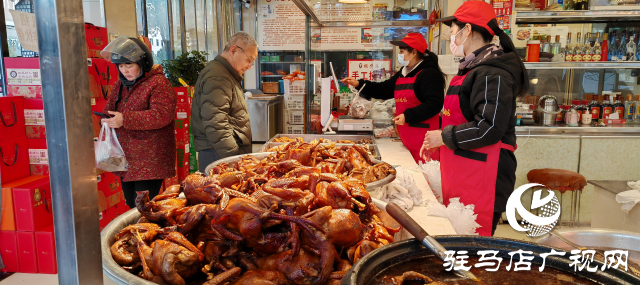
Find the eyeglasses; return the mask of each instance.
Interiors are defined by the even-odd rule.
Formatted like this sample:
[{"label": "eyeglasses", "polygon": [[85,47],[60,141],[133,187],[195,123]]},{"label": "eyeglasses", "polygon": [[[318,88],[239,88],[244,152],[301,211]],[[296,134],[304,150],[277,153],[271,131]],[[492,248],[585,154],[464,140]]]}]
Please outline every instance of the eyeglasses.
[{"label": "eyeglasses", "polygon": [[255,64],[255,59],[251,59],[246,53],[243,49],[242,47],[236,45],[237,48],[240,49],[247,58],[248,62],[247,63],[251,65],[249,66],[254,66]]}]

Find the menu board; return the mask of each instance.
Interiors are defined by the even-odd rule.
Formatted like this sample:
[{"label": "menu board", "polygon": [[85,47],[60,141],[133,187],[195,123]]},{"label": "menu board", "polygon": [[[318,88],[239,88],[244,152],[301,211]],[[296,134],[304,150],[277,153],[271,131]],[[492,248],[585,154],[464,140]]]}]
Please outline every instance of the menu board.
[{"label": "menu board", "polygon": [[363,60],[348,60],[348,76],[357,79],[361,79],[373,81],[378,81],[386,78],[386,74],[392,71],[391,68],[391,60],[379,60],[365,59]]},{"label": "menu board", "polygon": [[290,0],[261,0],[258,15],[258,35],[259,49],[262,51],[285,50],[304,50],[305,44],[305,16],[295,4]]}]

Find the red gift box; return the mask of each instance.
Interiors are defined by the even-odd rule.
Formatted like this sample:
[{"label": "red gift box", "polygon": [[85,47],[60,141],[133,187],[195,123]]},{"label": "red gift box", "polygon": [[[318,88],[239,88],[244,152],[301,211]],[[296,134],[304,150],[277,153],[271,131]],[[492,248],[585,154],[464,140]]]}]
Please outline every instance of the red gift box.
[{"label": "red gift box", "polygon": [[51,188],[48,176],[41,179],[25,184],[19,186],[12,189],[15,215],[16,221],[16,229],[19,231],[35,231],[45,227],[53,223],[51,195]]},{"label": "red gift box", "polygon": [[111,207],[100,213],[101,214],[100,225],[101,230],[105,227],[114,219],[118,216],[118,211],[115,207]]},{"label": "red gift box", "polygon": [[45,125],[43,103],[43,99],[23,99],[24,107],[25,126],[27,138],[34,139],[46,139]]},{"label": "red gift box", "polygon": [[39,273],[50,274],[57,274],[57,267],[56,252],[55,241],[54,228],[53,224],[40,230],[35,232],[36,252],[38,269]]},{"label": "red gift box", "polygon": [[118,215],[121,215],[125,213],[131,209],[126,203],[124,200],[123,200],[114,207],[118,210],[117,211]]},{"label": "red gift box", "polygon": [[100,176],[100,181],[98,182],[99,208],[101,212],[118,204],[124,200],[124,195],[122,191],[121,181],[120,178],[108,172],[106,172]]},{"label": "red gift box", "polygon": [[26,98],[42,98],[41,78],[39,64],[39,58],[13,58],[7,57],[5,60],[5,67],[7,79],[7,94],[10,96],[23,96]]},{"label": "red gift box", "polygon": [[39,126],[26,126],[26,134],[27,138],[32,139],[45,139],[46,137],[46,132],[45,127],[46,126],[43,125]]},{"label": "red gift box", "polygon": [[30,175],[29,162],[29,156],[28,145],[26,136],[15,138],[0,141],[0,155],[3,161],[0,165],[0,180],[2,184],[4,184]]},{"label": "red gift box", "polygon": [[38,266],[37,261],[36,246],[35,241],[34,232],[28,231],[29,232],[17,231],[16,236],[18,248],[18,255],[20,271],[22,273],[38,273]]},{"label": "red gift box", "polygon": [[[101,112],[102,113],[107,102],[108,101],[103,98],[92,98],[91,101],[92,106],[91,107],[91,111]],[[94,137],[98,137],[101,129],[101,118],[98,116],[92,113],[92,121],[93,131]]]},{"label": "red gift box", "polygon": [[[101,58],[89,58],[87,60],[90,83],[90,93],[92,98],[99,98],[106,100],[114,84],[118,78],[118,71],[116,65],[109,62]],[[102,109],[97,111],[102,112]]]},{"label": "red gift box", "polygon": [[106,46],[109,43],[108,38],[107,29],[103,27],[96,26],[90,23],[85,23],[85,32],[87,47],[87,57],[92,58],[102,58],[100,53]]},{"label": "red gift box", "polygon": [[49,175],[48,152],[47,153],[46,139],[28,139],[29,151],[29,157],[30,171],[31,175]]},{"label": "red gift box", "polygon": [[16,238],[16,231],[0,231],[0,255],[6,267],[0,271],[4,272],[20,272],[17,241]]},{"label": "red gift box", "polygon": [[13,199],[12,188],[18,187],[24,184],[26,184],[37,180],[43,178],[43,176],[29,176],[24,178],[13,181],[2,185],[2,201],[1,210],[2,210],[0,226],[0,230],[5,231],[16,231]]},{"label": "red gift box", "polygon": [[0,140],[4,140],[12,138],[24,136],[26,134],[25,129],[25,120],[24,113],[23,98],[19,97],[0,97]]}]

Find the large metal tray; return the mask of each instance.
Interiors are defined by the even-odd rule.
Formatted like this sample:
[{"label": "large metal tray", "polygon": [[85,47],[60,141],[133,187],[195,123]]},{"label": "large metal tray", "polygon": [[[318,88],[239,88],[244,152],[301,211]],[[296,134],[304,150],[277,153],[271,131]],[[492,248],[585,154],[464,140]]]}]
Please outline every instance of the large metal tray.
[{"label": "large metal tray", "polygon": [[[260,153],[253,153],[233,156],[218,160],[208,165],[205,170],[205,173],[209,173],[210,169],[219,164],[224,163],[230,166],[235,166],[236,162],[240,161],[240,158],[247,155],[251,155],[255,157],[260,160],[262,160],[274,152],[262,152]],[[371,183],[365,184],[366,190],[368,191],[372,191],[389,183],[396,179],[396,174],[390,174],[390,175],[380,180]],[[372,159],[373,163],[377,163],[384,162],[377,159]]]},{"label": "large metal tray", "polygon": [[300,137],[306,142],[310,142],[316,139],[322,138],[325,139],[329,139],[333,141],[340,140],[347,140],[356,141],[362,139],[370,139],[375,144],[375,135],[351,135],[337,134],[333,135],[317,134],[277,134],[266,143],[271,143],[274,139],[282,137],[287,137],[293,139]]},{"label": "large metal tray", "polygon": [[112,221],[105,227],[101,233],[101,243],[102,265],[104,275],[106,276],[115,283],[119,285],[139,284],[142,285],[157,285],[157,283],[148,281],[128,272],[119,266],[114,260],[111,254],[110,247],[115,242],[115,238],[119,231],[129,225],[136,223],[141,216],[137,209],[134,208],[121,215]]},{"label": "large metal tray", "polygon": [[[377,144],[366,144],[369,148],[369,150],[375,159],[381,160],[381,158],[380,153],[378,149]],[[266,152],[273,147],[285,144],[287,143],[275,142],[267,142],[262,146],[258,152]],[[353,145],[351,144],[340,144],[336,143],[335,145],[338,147]],[[328,145],[326,144],[321,144],[324,145]]]}]

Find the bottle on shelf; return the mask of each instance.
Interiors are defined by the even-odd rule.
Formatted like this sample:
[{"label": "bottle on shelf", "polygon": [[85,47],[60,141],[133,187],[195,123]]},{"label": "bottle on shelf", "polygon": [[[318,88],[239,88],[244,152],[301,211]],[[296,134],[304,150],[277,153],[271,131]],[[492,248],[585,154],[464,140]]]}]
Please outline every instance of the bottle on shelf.
[{"label": "bottle on shelf", "polygon": [[580,106],[578,107],[578,111],[581,115],[581,119],[582,118],[582,114],[586,114],[589,113],[589,109],[588,107],[589,103],[588,100],[582,100]]},{"label": "bottle on shelf", "polygon": [[573,61],[573,46],[571,42],[571,32],[569,32],[567,36],[567,44],[565,48],[565,60],[566,62],[570,62]]},{"label": "bottle on shelf", "polygon": [[551,36],[547,34],[546,39],[542,45],[541,53],[542,52],[551,53]]},{"label": "bottle on shelf", "polygon": [[588,62],[592,61],[592,57],[594,52],[590,42],[590,39],[592,34],[590,33],[586,33],[585,36],[584,43],[582,47],[582,61],[587,62]]},{"label": "bottle on shelf", "polygon": [[607,61],[618,61],[618,58],[616,44],[616,30],[614,30],[611,35],[611,38],[609,39],[608,50]]},{"label": "bottle on shelf", "polygon": [[595,61],[594,62],[598,61],[602,61],[602,56],[601,58],[602,52],[602,48],[600,42],[600,32],[597,32],[596,35],[595,42],[594,40],[594,45],[592,48],[592,52],[591,61]]},{"label": "bottle on shelf", "polygon": [[563,62],[564,60],[564,54],[561,50],[560,35],[556,35],[555,40],[555,41],[551,46],[551,53],[554,55],[552,59],[553,62]]},{"label": "bottle on shelf", "polygon": [[613,104],[613,113],[618,113],[618,118],[622,119],[624,118],[625,106],[622,101],[622,96],[623,95],[620,94],[616,95],[616,99],[614,103]]},{"label": "bottle on shelf", "polygon": [[598,102],[598,95],[593,95],[591,103],[588,106],[589,113],[593,114],[592,115],[592,120],[596,120],[600,119],[601,113],[601,106]]},{"label": "bottle on shelf", "polygon": [[600,61],[607,61],[608,57],[608,52],[609,54],[608,47],[608,33],[603,33],[603,39],[601,44],[600,45]]},{"label": "bottle on shelf", "polygon": [[601,119],[608,119],[609,115],[613,112],[613,106],[611,103],[610,99],[610,95],[604,95],[604,98],[601,105]]},{"label": "bottle on shelf", "polygon": [[636,102],[633,99],[633,95],[627,95],[627,99],[624,104],[624,108],[625,108],[624,114],[625,114],[623,118],[627,120],[628,121],[632,121],[634,120],[635,108],[634,110]]},{"label": "bottle on shelf", "polygon": [[571,109],[577,110],[575,111],[580,115],[579,120],[580,122],[583,112],[583,110],[581,110],[580,100],[572,100]]},{"label": "bottle on shelf", "polygon": [[627,49],[626,34],[626,30],[623,30],[621,39],[620,43],[618,47],[618,61],[627,61]]},{"label": "bottle on shelf", "polygon": [[581,32],[578,32],[577,35],[576,39],[576,43],[573,49],[572,54],[572,61],[575,62],[582,62],[583,48],[582,50],[581,41]]},{"label": "bottle on shelf", "polygon": [[636,45],[634,41],[634,35],[631,35],[629,41],[626,46],[626,60],[629,61],[635,61],[636,59]]},{"label": "bottle on shelf", "polygon": [[635,113],[634,112],[633,120],[636,122],[640,122],[640,95],[636,95],[636,100],[634,105],[634,109]]}]

